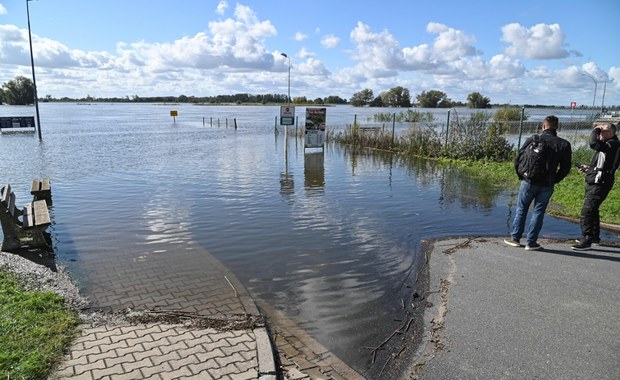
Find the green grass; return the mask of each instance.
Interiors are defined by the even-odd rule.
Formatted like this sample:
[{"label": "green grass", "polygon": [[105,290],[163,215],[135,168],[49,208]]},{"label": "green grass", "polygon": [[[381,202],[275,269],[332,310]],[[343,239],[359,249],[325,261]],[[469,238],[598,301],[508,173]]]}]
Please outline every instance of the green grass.
[{"label": "green grass", "polygon": [[18,278],[0,268],[0,379],[46,379],[53,366],[60,360],[68,348],[77,330],[78,318],[76,314],[65,306],[64,301],[61,297],[52,292],[26,291],[20,284]]},{"label": "green grass", "polygon": [[[556,186],[547,213],[577,220],[579,219],[584,197],[585,189],[584,175],[575,168],[572,168],[568,176]],[[513,162],[475,162],[473,165],[471,161],[447,161],[451,165],[456,165],[466,170],[473,176],[483,178],[493,186],[512,187],[518,189],[519,181],[514,171]],[[617,183],[603,203],[600,209],[601,222],[611,224],[620,225],[620,195],[619,184]],[[585,160],[581,151],[573,155],[575,162],[590,162]],[[620,182],[620,177],[616,182]]]}]

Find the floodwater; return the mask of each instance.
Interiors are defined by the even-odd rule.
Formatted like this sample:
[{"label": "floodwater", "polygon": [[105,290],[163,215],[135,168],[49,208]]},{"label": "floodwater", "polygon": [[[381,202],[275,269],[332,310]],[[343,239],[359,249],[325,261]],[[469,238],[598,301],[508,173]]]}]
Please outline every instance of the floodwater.
[{"label": "floodwater", "polygon": [[[362,373],[371,372],[368,347],[376,347],[402,323],[402,304],[415,292],[423,292],[417,280],[423,268],[422,241],[451,236],[507,235],[514,208],[514,189],[497,189],[452,169],[441,168],[425,160],[402,161],[391,156],[355,154],[339,146],[327,145],[324,151],[304,150],[302,141],[273,131],[280,107],[163,105],[147,104],[44,104],[40,104],[43,141],[32,135],[0,135],[0,182],[12,184],[19,204],[27,200],[31,178],[51,177],[54,206],[52,231],[58,263],[68,267],[87,293],[94,285],[89,272],[101,257],[113,260],[148,260],[149,255],[174,255],[174,246],[189,241],[199,245],[226,265],[248,289],[253,297],[286,315],[337,356]],[[328,125],[353,124],[353,114],[368,115],[378,111],[341,106],[327,108]],[[572,237],[578,234],[578,225],[547,216],[542,234],[546,237]],[[34,115],[34,107],[0,106],[0,116]],[[174,109],[179,115],[174,123],[168,112]]]}]

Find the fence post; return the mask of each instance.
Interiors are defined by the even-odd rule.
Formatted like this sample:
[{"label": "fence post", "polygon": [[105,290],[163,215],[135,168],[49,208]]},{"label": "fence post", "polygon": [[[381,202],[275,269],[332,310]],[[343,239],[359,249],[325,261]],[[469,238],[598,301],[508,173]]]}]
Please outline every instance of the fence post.
[{"label": "fence post", "polygon": [[517,152],[521,146],[521,141],[523,129],[524,115],[524,113],[525,107],[522,107],[521,112],[520,118],[519,135],[518,139]]},{"label": "fence post", "polygon": [[395,131],[395,125],[396,113],[393,113],[392,131],[392,139],[391,148],[394,149]]},{"label": "fence post", "polygon": [[450,118],[450,114],[451,110],[448,110],[447,118],[446,129],[445,147],[447,148],[448,144],[449,130]]}]

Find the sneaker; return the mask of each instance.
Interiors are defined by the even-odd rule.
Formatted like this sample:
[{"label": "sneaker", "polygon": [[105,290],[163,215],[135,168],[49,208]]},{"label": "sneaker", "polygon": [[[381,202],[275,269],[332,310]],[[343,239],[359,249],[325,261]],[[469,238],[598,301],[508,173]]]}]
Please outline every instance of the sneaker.
[{"label": "sneaker", "polygon": [[590,242],[586,240],[580,240],[579,242],[571,246],[571,249],[579,251],[589,250],[591,247],[591,242]]},{"label": "sneaker", "polygon": [[[599,239],[592,239],[591,244],[591,246],[600,246],[601,244],[601,240]],[[579,239],[575,239],[576,244],[577,243],[579,243],[582,241]]]},{"label": "sneaker", "polygon": [[525,248],[525,250],[529,251],[540,250],[542,247],[537,243],[528,243]]},{"label": "sneaker", "polygon": [[503,240],[505,244],[515,247],[520,247],[520,241],[519,239],[515,239],[511,237],[508,237]]}]

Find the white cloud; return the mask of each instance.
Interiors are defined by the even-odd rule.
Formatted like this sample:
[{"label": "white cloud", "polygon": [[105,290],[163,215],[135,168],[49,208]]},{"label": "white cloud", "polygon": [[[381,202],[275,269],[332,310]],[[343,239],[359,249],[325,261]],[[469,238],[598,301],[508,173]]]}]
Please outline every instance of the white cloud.
[{"label": "white cloud", "polygon": [[216,13],[220,15],[223,15],[228,7],[228,2],[224,0],[221,0],[218,4],[216,9]]},{"label": "white cloud", "polygon": [[402,55],[399,60],[400,48],[398,42],[392,35],[385,30],[380,33],[373,32],[368,25],[358,21],[357,25],[350,34],[350,38],[356,45],[352,58],[359,61],[362,68],[367,72],[369,77],[382,76],[388,75],[392,76],[397,74],[395,68],[402,65]]},{"label": "white cloud", "polygon": [[0,5],[0,15],[7,14],[7,11],[5,7],[1,4]]},{"label": "white cloud", "polygon": [[610,68],[609,73],[609,77],[610,81],[607,86],[611,86],[611,87],[616,89],[620,89],[620,67],[615,67],[615,66]]},{"label": "white cloud", "polygon": [[586,62],[582,67],[583,72],[584,72],[593,76],[598,80],[602,80],[603,81],[608,79],[607,73],[603,70],[599,68],[597,64],[593,62]]},{"label": "white cloud", "polygon": [[564,48],[565,35],[558,24],[538,24],[528,29],[517,23],[511,23],[501,28],[503,35],[501,39],[511,45],[505,49],[506,55],[514,57],[522,57],[528,59],[558,59],[567,57],[571,54]]},{"label": "white cloud", "polygon": [[308,36],[307,35],[300,32],[297,32],[295,35],[294,39],[297,41],[302,41],[308,38]]},{"label": "white cloud", "polygon": [[437,60],[444,61],[452,61],[460,59],[464,57],[478,55],[482,54],[476,50],[473,44],[477,41],[474,37],[466,35],[464,32],[449,27],[443,24],[431,22],[427,26],[427,31],[430,33],[434,33],[438,34],[433,45],[434,55]]},{"label": "white cloud", "polygon": [[322,37],[321,41],[321,45],[326,48],[337,48],[340,42],[340,38],[339,38],[334,35],[330,34],[323,37]]},{"label": "white cloud", "polygon": [[517,78],[522,77],[525,73],[525,68],[523,64],[517,60],[513,60],[503,55],[496,55],[489,61],[490,67],[491,77],[494,79],[503,80]]},{"label": "white cloud", "polygon": [[299,52],[298,51],[298,56],[304,59],[307,58],[313,57],[316,55],[305,48],[301,48]]},{"label": "white cloud", "polygon": [[298,73],[302,75],[315,76],[325,76],[330,74],[328,69],[324,65],[322,62],[313,58],[309,58],[304,62],[296,65],[295,70],[296,74]]}]

